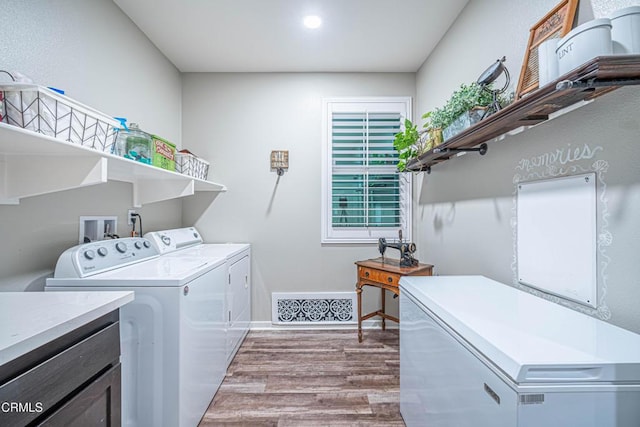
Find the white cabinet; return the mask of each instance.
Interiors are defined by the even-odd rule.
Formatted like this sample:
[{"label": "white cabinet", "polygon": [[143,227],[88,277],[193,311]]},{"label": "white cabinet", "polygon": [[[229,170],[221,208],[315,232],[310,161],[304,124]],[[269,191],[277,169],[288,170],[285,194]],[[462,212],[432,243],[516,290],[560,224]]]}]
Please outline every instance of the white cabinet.
[{"label": "white cabinet", "polygon": [[250,252],[248,249],[235,255],[228,260],[228,288],[226,294],[227,318],[227,361],[230,363],[247,333],[249,329],[251,314],[250,259]]},{"label": "white cabinet", "polygon": [[216,192],[227,191],[224,185],[198,179],[113,155],[108,153],[64,141],[0,122],[0,176],[4,177],[0,190],[0,204],[18,204],[21,198],[35,196],[114,181],[130,182],[133,186],[133,206],[139,207],[144,204],[192,195],[201,191]]}]

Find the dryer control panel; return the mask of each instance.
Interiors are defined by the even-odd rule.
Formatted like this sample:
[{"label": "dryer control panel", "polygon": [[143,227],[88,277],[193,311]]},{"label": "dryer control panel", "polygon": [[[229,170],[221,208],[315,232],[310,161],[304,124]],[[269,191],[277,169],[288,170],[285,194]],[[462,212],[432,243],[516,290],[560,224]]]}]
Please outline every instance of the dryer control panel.
[{"label": "dryer control panel", "polygon": [[146,233],[143,238],[149,239],[152,245],[157,249],[160,254],[170,253],[188,247],[196,246],[203,243],[203,239],[197,230],[193,227],[158,231]]},{"label": "dryer control panel", "polygon": [[159,256],[159,252],[148,239],[138,237],[106,240],[79,245],[71,248],[62,253],[57,262],[54,275],[55,278],[81,278],[150,259]]}]

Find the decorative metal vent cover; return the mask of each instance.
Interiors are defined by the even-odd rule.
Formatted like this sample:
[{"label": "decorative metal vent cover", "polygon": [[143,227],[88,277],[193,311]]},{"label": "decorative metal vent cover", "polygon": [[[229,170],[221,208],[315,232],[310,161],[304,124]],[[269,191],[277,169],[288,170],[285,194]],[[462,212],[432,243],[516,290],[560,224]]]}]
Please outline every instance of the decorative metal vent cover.
[{"label": "decorative metal vent cover", "polygon": [[356,319],[355,311],[356,305],[356,296],[355,292],[339,292],[337,293],[272,293],[272,322],[279,324],[336,324],[355,323]]}]

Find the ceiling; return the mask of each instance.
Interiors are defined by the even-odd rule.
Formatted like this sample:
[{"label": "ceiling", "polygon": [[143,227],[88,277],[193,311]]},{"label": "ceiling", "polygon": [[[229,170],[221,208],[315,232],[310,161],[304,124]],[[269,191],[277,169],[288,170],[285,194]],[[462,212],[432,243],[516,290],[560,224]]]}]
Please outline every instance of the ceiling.
[{"label": "ceiling", "polygon": [[[469,0],[168,0],[113,0],[181,72],[416,72]],[[322,18],[322,26],[314,31],[302,26],[303,16],[314,14]]]}]

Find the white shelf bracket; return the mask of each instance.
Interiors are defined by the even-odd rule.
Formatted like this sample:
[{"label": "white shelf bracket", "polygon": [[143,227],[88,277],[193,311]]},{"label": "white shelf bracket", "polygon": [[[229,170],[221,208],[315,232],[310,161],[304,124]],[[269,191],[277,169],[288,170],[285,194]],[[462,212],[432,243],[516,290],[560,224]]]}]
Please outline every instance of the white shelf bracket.
[{"label": "white shelf bracket", "polygon": [[17,204],[21,198],[41,195],[71,189],[99,184],[107,182],[107,159],[93,157],[74,157],[73,167],[66,166],[65,157],[33,154],[34,155],[5,155],[0,160],[0,176],[4,177],[0,191],[0,204]]},{"label": "white shelf bracket", "polygon": [[61,140],[0,122],[0,204],[19,204],[21,198],[40,195],[114,181],[128,182],[133,184],[133,203],[139,208],[142,204],[193,195],[196,191],[216,192],[227,191],[224,185],[199,179],[169,171]]},{"label": "white shelf bracket", "polygon": [[194,180],[190,179],[182,180],[139,180],[133,183],[133,206],[139,208],[144,204],[167,200],[177,198],[193,195],[195,192]]}]

